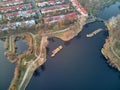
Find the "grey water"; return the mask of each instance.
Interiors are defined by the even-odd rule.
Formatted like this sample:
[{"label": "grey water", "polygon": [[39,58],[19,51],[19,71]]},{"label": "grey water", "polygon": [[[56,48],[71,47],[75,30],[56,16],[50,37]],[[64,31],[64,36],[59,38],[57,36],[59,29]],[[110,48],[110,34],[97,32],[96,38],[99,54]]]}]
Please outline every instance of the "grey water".
[{"label": "grey water", "polygon": [[[35,72],[29,84],[26,89],[27,90],[74,90],[120,90],[120,73],[115,69],[108,65],[107,61],[104,57],[101,52],[101,48],[102,48],[108,35],[108,33],[105,26],[103,22],[94,22],[84,26],[83,30],[75,38],[68,42],[64,42],[61,40],[57,38],[53,38],[49,39],[49,44],[47,48],[47,55],[48,53],[47,62],[43,65],[45,69],[41,69],[41,67],[38,68]],[[112,5],[101,10],[101,11],[99,16],[107,20],[111,17],[120,14],[120,10],[119,9],[120,3],[117,2]],[[64,49],[59,52],[54,58],[50,58],[51,51],[55,49],[55,48],[60,45],[63,45]],[[90,33],[95,30],[101,28],[105,31],[103,31],[99,33],[95,36],[91,38],[88,38],[87,39],[86,34]]]},{"label": "grey water", "polygon": [[[75,38],[68,42],[64,42],[60,39],[54,38],[49,39],[49,44],[47,48],[47,55],[48,53],[47,61],[43,66],[38,68],[35,72],[29,84],[26,89],[27,90],[120,90],[120,73],[116,70],[108,65],[106,62],[107,61],[101,53],[101,48],[102,48],[106,38],[108,36],[105,25],[101,22],[96,22],[85,25],[82,32],[77,36]],[[0,42],[0,90],[7,90],[13,77],[15,66],[15,64],[11,64],[8,60],[4,55],[5,50],[4,47],[4,43],[1,39]],[[99,16],[104,19],[107,20],[111,17],[120,14],[120,3],[116,2],[108,7],[106,7],[100,11]],[[19,41],[17,47],[18,45],[18,50],[17,52],[21,54],[27,50],[26,41]],[[64,49],[61,50],[54,58],[50,58],[51,51],[61,44],[63,45]],[[99,28],[103,28],[104,30],[95,36],[91,38],[86,38],[86,34],[87,34]]]},{"label": "grey water", "polygon": [[5,50],[4,47],[4,41],[0,40],[0,90],[8,90],[8,88],[12,80],[14,74],[15,64],[10,63],[6,57],[4,55]]},{"label": "grey water", "polygon": [[28,43],[27,40],[23,39],[20,39],[16,41],[16,47],[17,47],[16,51],[18,54],[22,54],[26,52],[27,51],[29,46],[28,47]]},{"label": "grey water", "polygon": [[[4,52],[6,51],[4,48],[4,41],[0,40],[0,90],[8,90],[10,84],[13,78],[14,74],[15,67],[15,63],[11,64],[13,63],[10,63],[8,59],[4,56]],[[28,50],[28,45],[27,41],[23,39],[20,39],[16,41],[17,50],[15,51],[19,54],[21,54]]]},{"label": "grey water", "polygon": [[120,14],[120,2],[115,2],[115,3],[107,7],[103,8],[100,12],[98,16],[103,19],[107,20],[112,17],[114,16],[118,16],[116,15]]}]

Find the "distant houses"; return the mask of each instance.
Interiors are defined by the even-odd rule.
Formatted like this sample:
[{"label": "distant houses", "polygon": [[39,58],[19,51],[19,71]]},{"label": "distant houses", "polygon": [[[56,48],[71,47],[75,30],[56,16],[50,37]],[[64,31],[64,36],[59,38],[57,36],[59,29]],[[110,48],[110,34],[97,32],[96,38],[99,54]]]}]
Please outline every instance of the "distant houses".
[{"label": "distant houses", "polygon": [[2,19],[2,15],[0,15],[0,22]]},{"label": "distant houses", "polygon": [[63,4],[65,1],[66,0],[47,0],[49,1],[40,2],[36,2],[36,5],[39,7],[44,7],[48,5],[48,6],[55,5]]},{"label": "distant houses", "polygon": [[44,18],[44,22],[47,23],[51,23],[58,22],[60,20],[64,20],[69,18],[73,19],[74,17],[74,19],[78,17],[77,16],[75,13],[68,13],[70,14],[56,16]]},{"label": "distant houses", "polygon": [[77,8],[75,9],[83,15],[86,16],[88,16],[88,13],[83,7],[78,0],[70,0],[75,8]]},{"label": "distant houses", "polygon": [[11,6],[21,4],[25,3],[24,2],[24,0],[5,0],[2,2],[0,2],[0,6],[6,7],[7,6]]},{"label": "distant houses", "polygon": [[[0,30],[4,31],[10,29],[16,29],[17,27],[22,25],[31,26],[35,24],[35,20],[33,18],[29,18],[29,19],[28,21],[28,17],[32,17],[36,16],[36,13],[34,9],[33,10],[33,6],[31,2],[24,3],[25,0],[3,0],[5,1],[1,1],[0,4],[0,20],[2,21],[3,19],[7,21],[7,19],[9,23],[4,24],[0,25]],[[22,21],[23,17],[26,17],[25,22],[23,19]],[[10,22],[10,20],[16,20],[14,21]],[[19,21],[15,21],[17,20],[21,20]]]},{"label": "distant houses", "polygon": [[11,29],[15,29],[20,26],[23,25],[30,27],[30,26],[35,25],[35,20],[29,20],[25,21],[17,22],[6,24],[4,26],[0,26],[0,30],[3,31],[5,31]]},{"label": "distant houses", "polygon": [[28,17],[35,16],[36,15],[34,10],[32,10],[32,6],[33,7],[31,3],[24,4],[24,0],[5,0],[7,1],[0,2],[0,9],[1,15],[2,13],[4,17],[5,15],[6,19],[10,19],[16,17]]},{"label": "distant houses", "polygon": [[[10,20],[8,21],[12,20],[16,20],[16,21],[10,22],[6,24],[2,25],[0,25],[0,30],[4,31],[10,29],[15,29],[20,26],[24,25],[29,26],[35,25],[35,20],[33,18],[38,14],[36,14],[37,12],[41,13],[42,16],[43,14],[43,19],[45,24],[49,23],[53,23],[57,22],[61,20],[72,19],[76,20],[77,19],[77,15],[74,9],[71,9],[71,7],[76,9],[77,11],[81,13],[81,15],[86,16],[87,18],[88,14],[88,13],[79,2],[78,0],[68,0],[73,4],[71,5],[68,1],[67,4],[65,0],[51,0],[40,2],[38,1],[40,0],[36,0],[36,3],[35,3],[37,7],[36,9],[34,8],[33,10],[33,4],[31,2],[27,2],[25,5],[24,1],[26,0],[5,0],[1,2],[0,3],[0,21],[3,20],[3,17],[5,21]],[[57,14],[54,14],[54,12],[56,12],[57,10]],[[46,14],[50,14],[53,13],[52,15],[48,15]],[[22,21],[18,21],[19,19]],[[63,13],[58,13],[61,12]],[[29,16],[29,21],[28,19]],[[25,22],[24,20],[25,18]]]},{"label": "distant houses", "polygon": [[[51,12],[65,10],[65,9],[69,9],[71,7],[69,3],[67,3],[66,5],[65,0],[47,0],[49,1],[41,2],[37,2],[36,4],[38,7],[38,9],[39,7],[42,14],[46,14]],[[45,17],[44,20],[45,23],[53,23],[58,21],[62,19],[65,19],[65,17],[68,18],[73,16],[73,18],[76,18],[77,16],[75,12],[73,11],[75,13],[71,13],[71,12],[65,15],[64,14],[62,15],[55,16]],[[80,14],[87,17],[88,15],[88,13],[82,6],[79,2],[78,0],[69,0],[72,4],[75,9],[80,13],[82,13]]]},{"label": "distant houses", "polygon": [[41,13],[45,13],[52,12],[55,10],[57,11],[67,9],[70,7],[69,4],[64,4],[66,5],[59,5],[51,7],[43,8],[41,9]]}]

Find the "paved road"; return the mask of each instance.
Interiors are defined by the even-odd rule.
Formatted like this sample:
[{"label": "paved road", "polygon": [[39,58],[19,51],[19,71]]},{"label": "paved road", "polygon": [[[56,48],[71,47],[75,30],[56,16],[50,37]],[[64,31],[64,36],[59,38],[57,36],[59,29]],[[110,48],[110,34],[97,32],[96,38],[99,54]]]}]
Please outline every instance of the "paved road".
[{"label": "paved road", "polygon": [[[35,37],[35,35],[30,32],[29,35],[30,33],[33,39],[33,43],[35,47],[36,46],[36,42],[37,44]],[[35,56],[38,57],[37,53],[36,55],[36,50],[35,52]]]},{"label": "paved road", "polygon": [[12,36],[10,36],[9,39],[9,51],[12,51]]}]

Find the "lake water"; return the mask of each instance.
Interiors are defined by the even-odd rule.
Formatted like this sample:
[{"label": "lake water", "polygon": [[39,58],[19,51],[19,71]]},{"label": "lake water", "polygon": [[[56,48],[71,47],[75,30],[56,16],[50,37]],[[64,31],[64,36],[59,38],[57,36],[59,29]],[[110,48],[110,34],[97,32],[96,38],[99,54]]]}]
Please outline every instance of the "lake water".
[{"label": "lake water", "polygon": [[[50,39],[50,42],[47,49],[48,49],[48,54],[47,61],[44,66],[37,69],[34,74],[26,90],[73,90],[120,90],[120,73],[116,70],[108,65],[106,62],[107,61],[101,53],[101,48],[102,48],[106,38],[108,35],[106,28],[103,22],[96,22],[92,23],[85,25],[82,32],[77,36],[73,39],[70,41],[65,43],[61,40],[56,38]],[[104,19],[108,19],[113,16],[115,16],[120,13],[119,7],[120,5],[120,3],[117,2],[110,6],[103,9],[100,13],[100,17],[101,17]],[[50,58],[51,51],[59,45],[63,45],[64,49],[59,52],[54,58]],[[99,33],[95,36],[91,38],[87,38],[86,35],[87,34],[99,28],[103,28],[104,31],[103,31]]]},{"label": "lake water", "polygon": [[17,47],[16,51],[18,54],[22,54],[26,52],[28,49],[28,44],[27,40],[23,39],[20,39],[16,41],[16,45]]},{"label": "lake water", "polygon": [[[4,47],[4,41],[0,40],[0,90],[8,90],[8,88],[13,78],[15,68],[15,64],[10,63],[6,57],[4,55],[5,50]],[[17,41],[16,40],[16,45],[18,49],[17,48],[17,53],[20,54],[25,53],[23,52],[27,51],[28,47],[28,44],[26,40],[21,39]]]},{"label": "lake water", "polygon": [[101,10],[98,16],[106,20],[112,17],[113,16],[118,16],[116,15],[120,14],[120,2],[118,2],[114,3],[114,4],[104,8]]},{"label": "lake water", "polygon": [[4,47],[4,42],[0,40],[0,90],[7,90],[13,77],[15,66],[15,64],[11,64],[8,60],[4,55],[5,50]]},{"label": "lake water", "polygon": [[[96,22],[85,25],[82,32],[76,37],[70,41],[68,42],[63,42],[62,40],[55,38],[49,40],[50,42],[47,49],[48,50],[47,55],[48,53],[47,61],[44,65],[36,70],[29,84],[26,89],[27,90],[120,90],[120,73],[116,70],[108,65],[106,62],[106,60],[101,53],[101,49],[104,43],[105,43],[105,39],[107,36],[107,31],[104,29],[106,28],[102,22]],[[0,90],[7,90],[11,81],[13,77],[15,66],[15,64],[13,64],[9,63],[7,59],[4,55],[4,50],[5,52],[4,46],[4,42],[0,40]],[[117,2],[110,6],[105,8],[100,12],[99,16],[103,18],[104,19],[108,19],[113,16],[115,16],[120,13],[119,7],[120,3]],[[21,53],[25,51],[23,50],[27,50],[28,47],[25,46],[27,46],[26,41],[20,41],[17,46],[19,50],[16,52]],[[54,58],[50,58],[51,51],[61,44],[63,45],[64,49],[61,50]],[[87,38],[86,35],[87,34],[99,28],[103,28],[104,30],[95,36],[91,38]],[[19,43],[21,42],[25,43],[23,44]]]}]

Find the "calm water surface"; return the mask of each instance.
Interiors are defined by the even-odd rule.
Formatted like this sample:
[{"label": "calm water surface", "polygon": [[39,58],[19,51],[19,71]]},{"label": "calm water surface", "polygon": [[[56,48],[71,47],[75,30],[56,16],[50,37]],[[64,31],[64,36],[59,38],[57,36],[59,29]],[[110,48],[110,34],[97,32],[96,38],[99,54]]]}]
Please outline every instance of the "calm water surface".
[{"label": "calm water surface", "polygon": [[0,40],[0,90],[7,90],[13,77],[14,72],[15,64],[11,64],[8,60],[4,55],[5,50],[4,47],[4,42]]},{"label": "calm water surface", "polygon": [[[106,38],[108,35],[106,28],[103,22],[96,22],[92,23],[85,25],[82,32],[76,37],[70,41],[65,43],[61,40],[56,38],[50,39],[50,43],[47,48],[48,52],[47,62],[45,64],[43,68],[38,68],[35,72],[26,90],[73,90],[120,90],[120,73],[116,70],[108,65],[106,62],[107,61],[103,56],[101,53],[101,48],[102,48]],[[120,3],[117,2],[110,6],[105,8],[100,12],[99,16],[103,18],[104,19],[109,19],[110,17],[118,15],[120,12],[119,8],[120,4]],[[51,51],[59,45],[62,44],[64,47],[64,49],[58,54],[53,58],[50,58]],[[87,34],[99,28],[103,28],[104,31],[103,31],[99,33],[95,36],[91,38],[86,38],[86,34]]]},{"label": "calm water surface", "polygon": [[[79,35],[69,42],[65,43],[58,39],[54,38],[54,40],[50,40],[50,42],[49,47],[48,45],[49,50],[48,54],[50,55],[51,51],[60,44],[64,45],[64,49],[58,54],[53,58],[51,58],[48,56],[46,64],[44,65],[45,69],[43,70],[40,69],[42,68],[38,68],[36,72],[40,74],[34,74],[27,88],[27,90],[35,90],[33,89],[40,90],[120,90],[120,79],[119,77],[120,73],[118,72],[114,69],[108,66],[108,65],[106,62],[106,60],[101,53],[101,49],[104,43],[105,43],[105,39],[107,36],[107,32],[103,23],[101,22],[95,22],[90,24],[89,24],[84,27],[82,32]],[[105,31],[101,32],[92,38],[86,38],[86,34],[98,29],[99,28],[103,28],[104,30]]]},{"label": "calm water surface", "polygon": [[118,2],[114,3],[114,4],[104,8],[101,10],[98,16],[106,20],[112,17],[113,16],[118,16],[116,15],[120,14],[120,2]]},{"label": "calm water surface", "polygon": [[16,51],[18,54],[22,54],[26,52],[28,49],[28,45],[27,40],[23,39],[20,39],[16,41],[16,45],[17,47]]},{"label": "calm water surface", "polygon": [[[70,41],[68,42],[63,42],[62,40],[55,38],[49,40],[50,42],[47,49],[47,55],[48,53],[47,61],[44,65],[36,70],[26,90],[120,90],[120,73],[116,70],[112,68],[106,63],[106,59],[103,56],[100,51],[102,47],[105,42],[105,38],[107,37],[107,33],[106,28],[102,22],[96,22],[89,24],[85,25],[82,32],[76,37]],[[0,90],[7,90],[11,81],[12,80],[15,66],[14,64],[9,63],[4,54],[5,49],[4,48],[3,41],[0,41]],[[110,6],[103,9],[98,15],[104,19],[109,19],[110,17],[118,15],[120,12],[119,7],[120,9],[120,3],[117,2]],[[28,48],[26,41],[22,40],[17,42],[17,46],[18,48],[16,52],[21,53],[25,52]],[[51,51],[61,44],[63,45],[64,49],[59,52],[54,58],[50,58]],[[86,34],[87,34],[99,28],[103,28],[104,30],[92,38],[86,38]]]},{"label": "calm water surface", "polygon": [[[4,55],[5,50],[4,47],[4,43],[1,39],[0,41],[0,90],[8,90],[8,88],[12,79],[13,79],[14,72],[15,66],[15,64],[10,63],[6,57]],[[17,41],[16,40],[16,45],[18,49],[17,48],[17,53],[20,54],[25,53],[23,52],[27,51],[28,47],[28,44],[26,40],[21,39]]]}]

